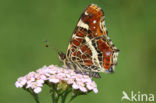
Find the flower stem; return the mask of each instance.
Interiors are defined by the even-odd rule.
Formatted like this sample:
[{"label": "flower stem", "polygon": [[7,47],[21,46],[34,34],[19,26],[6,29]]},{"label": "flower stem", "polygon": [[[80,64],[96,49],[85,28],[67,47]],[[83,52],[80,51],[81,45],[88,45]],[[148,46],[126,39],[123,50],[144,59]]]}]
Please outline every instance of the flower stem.
[{"label": "flower stem", "polygon": [[79,95],[75,95],[71,97],[68,103],[69,103]]},{"label": "flower stem", "polygon": [[38,94],[35,94],[32,89],[28,89],[24,88],[24,90],[28,91],[33,97],[36,103],[41,103],[39,101]]},{"label": "flower stem", "polygon": [[59,94],[58,96],[57,92],[53,91],[52,95],[52,99],[53,103],[58,103],[59,98]]},{"label": "flower stem", "polygon": [[56,85],[53,85],[49,84],[51,97],[52,97],[52,103],[58,103],[58,102],[60,95],[59,95],[57,90]]},{"label": "flower stem", "polygon": [[70,99],[68,103],[69,103],[79,95],[77,93],[73,93],[71,98]]},{"label": "flower stem", "polygon": [[62,99],[61,103],[65,103],[67,96],[71,91],[71,89],[67,90],[64,94],[63,96],[62,94]]},{"label": "flower stem", "polygon": [[77,91],[73,91],[72,94],[72,95],[69,101],[67,102],[69,103],[75,99],[77,97],[81,95],[86,95],[86,93],[81,92]]},{"label": "flower stem", "polygon": [[35,95],[33,96],[36,102],[36,103],[40,103],[38,97],[38,95]]}]

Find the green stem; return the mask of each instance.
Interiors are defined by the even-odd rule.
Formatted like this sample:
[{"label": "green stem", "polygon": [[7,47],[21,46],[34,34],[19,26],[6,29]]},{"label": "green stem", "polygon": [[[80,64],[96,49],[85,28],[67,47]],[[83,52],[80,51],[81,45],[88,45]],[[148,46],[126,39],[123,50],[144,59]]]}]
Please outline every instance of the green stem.
[{"label": "green stem", "polygon": [[60,97],[58,93],[56,92],[58,91],[53,88],[51,88],[50,93],[51,91],[52,103],[58,103],[59,97]]},{"label": "green stem", "polygon": [[62,102],[60,103],[65,103],[67,96],[71,91],[71,89],[67,90],[64,94],[63,96],[62,94]]},{"label": "green stem", "polygon": [[72,93],[72,97],[70,99],[68,103],[69,103],[74,100],[77,96],[84,95],[85,95],[87,94],[79,91],[73,91]]},{"label": "green stem", "polygon": [[79,95],[76,94],[72,95],[72,96],[69,101],[68,103],[69,103]]},{"label": "green stem", "polygon": [[28,89],[24,88],[24,90],[28,91],[33,97],[36,103],[41,103],[39,101],[38,94],[35,94],[32,89]]},{"label": "green stem", "polygon": [[35,99],[36,103],[40,103],[38,97],[38,95],[33,95],[34,99]]},{"label": "green stem", "polygon": [[52,97],[53,101],[52,99],[53,103],[58,103],[59,98],[59,94],[58,96],[57,92],[53,92],[52,95]]}]

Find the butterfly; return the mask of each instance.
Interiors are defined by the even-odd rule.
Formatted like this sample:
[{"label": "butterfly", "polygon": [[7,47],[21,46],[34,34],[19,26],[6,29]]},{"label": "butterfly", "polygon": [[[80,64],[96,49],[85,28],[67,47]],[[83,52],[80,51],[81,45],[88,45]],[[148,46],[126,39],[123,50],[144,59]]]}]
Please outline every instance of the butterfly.
[{"label": "butterfly", "polygon": [[70,40],[69,43],[66,54],[62,52],[58,52],[59,57],[62,62],[63,62],[65,66],[71,69],[75,70],[75,72],[85,74],[90,76],[91,77],[99,78],[101,77],[99,73],[100,72],[108,73],[112,73],[114,70],[114,68],[117,63],[117,59],[119,51],[119,49],[117,49],[108,36],[108,32],[106,28],[104,18],[104,13],[102,9],[101,11],[101,8],[94,4],[90,4],[84,11],[81,15],[81,16],[74,31]]}]

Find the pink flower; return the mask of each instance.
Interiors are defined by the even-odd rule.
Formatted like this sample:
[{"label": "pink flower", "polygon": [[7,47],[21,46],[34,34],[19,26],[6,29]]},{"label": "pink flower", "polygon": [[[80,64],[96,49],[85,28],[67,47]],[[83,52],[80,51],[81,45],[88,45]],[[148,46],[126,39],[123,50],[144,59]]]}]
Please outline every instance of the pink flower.
[{"label": "pink flower", "polygon": [[57,75],[51,75],[49,78],[49,82],[56,83],[60,82],[59,81],[59,79],[55,76]]},{"label": "pink flower", "polygon": [[17,88],[23,88],[21,87],[27,88],[31,88],[36,93],[40,93],[42,91],[42,87],[43,87],[45,83],[53,83],[57,85],[60,82],[66,83],[68,86],[74,88],[72,89],[80,90],[82,92],[94,91],[96,94],[98,91],[97,86],[95,82],[91,80],[91,78],[89,76],[80,74],[76,74],[74,71],[74,70],[62,68],[61,68],[57,66],[51,65],[49,66],[44,66],[36,71],[37,72],[31,72],[26,75],[23,77],[18,78],[18,79],[15,84]]},{"label": "pink flower", "polygon": [[26,83],[27,82],[25,77],[22,77],[18,78],[18,79],[15,84],[17,88],[22,88]]},{"label": "pink flower", "polygon": [[98,93],[98,89],[96,88],[93,89],[94,93]]},{"label": "pink flower", "polygon": [[87,89],[85,87],[81,86],[80,89],[82,92],[87,92]]},{"label": "pink flower", "polygon": [[74,83],[74,79],[72,78],[66,78],[67,84],[73,84]]},{"label": "pink flower", "polygon": [[72,86],[73,89],[78,89],[80,87],[74,82]]},{"label": "pink flower", "polygon": [[40,93],[42,89],[40,88],[42,87],[38,87],[34,89],[34,91],[36,94]]},{"label": "pink flower", "polygon": [[82,79],[83,75],[79,74],[76,74],[76,80],[78,81],[82,81],[83,77]]},{"label": "pink flower", "polygon": [[87,84],[87,88],[90,90],[92,90],[97,87],[95,82],[88,82]]}]

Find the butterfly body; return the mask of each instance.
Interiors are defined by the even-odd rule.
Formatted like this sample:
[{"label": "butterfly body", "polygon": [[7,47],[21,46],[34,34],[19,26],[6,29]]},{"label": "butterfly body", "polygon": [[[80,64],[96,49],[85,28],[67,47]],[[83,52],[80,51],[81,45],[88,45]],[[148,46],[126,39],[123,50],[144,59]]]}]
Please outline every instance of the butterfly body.
[{"label": "butterfly body", "polygon": [[117,58],[119,50],[116,48],[108,36],[108,33],[105,26],[104,18],[104,14],[102,10],[96,5],[94,4],[92,4],[88,6],[82,14],[76,27],[74,31],[68,46],[67,52],[66,54],[60,53],[59,54],[61,60],[62,60],[66,67],[70,67],[68,68],[73,69],[77,72],[80,72],[84,74],[90,75],[90,76],[99,78],[100,77],[99,72],[113,72],[114,70],[114,68],[117,63]]}]

